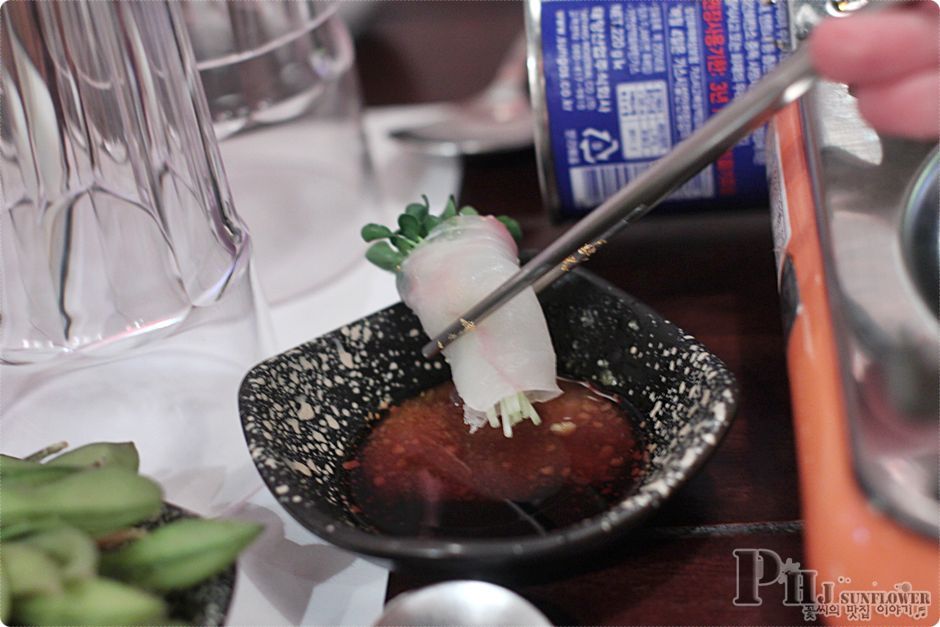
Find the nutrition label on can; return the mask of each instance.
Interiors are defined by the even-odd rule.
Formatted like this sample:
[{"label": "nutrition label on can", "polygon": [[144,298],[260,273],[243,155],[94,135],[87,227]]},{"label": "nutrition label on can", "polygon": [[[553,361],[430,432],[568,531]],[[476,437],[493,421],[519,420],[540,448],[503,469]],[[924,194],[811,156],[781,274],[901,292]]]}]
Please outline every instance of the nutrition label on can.
[{"label": "nutrition label on can", "polygon": [[668,85],[664,80],[624,83],[617,85],[617,108],[623,156],[628,159],[636,159],[658,157],[666,153],[671,145],[670,118],[668,100]]},{"label": "nutrition label on can", "polygon": [[[766,3],[755,0],[592,0],[541,0],[541,35],[551,149],[563,215],[579,215],[600,203],[703,124],[705,120],[772,68],[780,59],[789,39],[785,3]],[[759,129],[669,197],[689,200],[728,197],[753,200],[766,198],[764,130]]]}]

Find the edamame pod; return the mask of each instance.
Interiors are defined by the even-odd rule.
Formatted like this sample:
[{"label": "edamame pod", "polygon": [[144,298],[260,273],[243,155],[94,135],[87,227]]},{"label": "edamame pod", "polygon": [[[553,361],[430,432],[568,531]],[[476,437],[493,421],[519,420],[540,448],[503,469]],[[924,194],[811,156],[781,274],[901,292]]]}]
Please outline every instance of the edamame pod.
[{"label": "edamame pod", "polygon": [[10,583],[2,564],[0,560],[0,621],[5,625],[9,624],[9,619],[12,609],[12,594],[10,590]]},{"label": "edamame pod", "polygon": [[4,455],[0,455],[0,480],[5,488],[31,487],[51,482],[75,473],[77,469],[63,466],[53,467],[38,463]]},{"label": "edamame pod", "polygon": [[225,520],[185,519],[169,523],[128,546],[115,552],[102,555],[101,570],[104,574],[155,590],[164,591],[188,587],[222,571],[235,561],[239,552],[249,544],[260,532],[262,527],[253,523]]},{"label": "edamame pod", "polygon": [[54,594],[62,592],[62,581],[58,564],[42,551],[34,547],[19,543],[5,543],[0,551],[0,559],[4,573],[9,584],[9,593],[15,598],[28,595],[43,594]]},{"label": "edamame pod", "polygon": [[75,582],[67,586],[62,593],[50,595],[40,595],[17,600],[13,610],[14,619],[19,622],[32,625],[145,625],[162,624],[161,620],[166,616],[167,608],[163,599],[149,593],[118,582],[102,578],[92,578]]},{"label": "edamame pod", "polygon": [[143,521],[159,512],[162,505],[162,492],[158,484],[131,471],[118,467],[106,467],[81,471],[51,483],[39,486],[28,491],[4,488],[0,493],[0,509],[3,513],[3,526],[37,520],[55,518],[93,535],[100,535]]},{"label": "edamame pod", "polygon": [[62,526],[31,535],[23,539],[22,543],[41,550],[51,557],[61,566],[61,578],[67,582],[79,579],[93,577],[96,573],[98,561],[98,550],[93,540],[86,534],[72,527]]},{"label": "edamame pod", "polygon": [[139,456],[135,445],[131,442],[112,443],[108,442],[98,442],[85,445],[62,454],[45,463],[50,466],[89,467],[117,466],[137,472],[139,467]]}]

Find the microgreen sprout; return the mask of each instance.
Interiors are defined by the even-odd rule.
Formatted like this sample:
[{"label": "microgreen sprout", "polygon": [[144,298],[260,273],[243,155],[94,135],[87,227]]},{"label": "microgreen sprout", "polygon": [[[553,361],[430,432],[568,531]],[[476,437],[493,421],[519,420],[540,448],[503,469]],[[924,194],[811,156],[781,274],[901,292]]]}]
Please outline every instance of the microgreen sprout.
[{"label": "microgreen sprout", "polygon": [[[426,196],[422,196],[423,203],[410,203],[398,217],[396,231],[384,225],[372,223],[365,225],[360,232],[364,242],[374,242],[366,252],[366,259],[378,267],[391,272],[397,272],[405,258],[415,248],[440,224],[457,216],[480,215],[472,206],[457,207],[455,198],[450,196],[444,209],[439,216],[430,213],[430,204]],[[520,227],[517,221],[507,216],[497,216],[497,220],[504,225],[513,238],[518,241],[522,235]]]}]

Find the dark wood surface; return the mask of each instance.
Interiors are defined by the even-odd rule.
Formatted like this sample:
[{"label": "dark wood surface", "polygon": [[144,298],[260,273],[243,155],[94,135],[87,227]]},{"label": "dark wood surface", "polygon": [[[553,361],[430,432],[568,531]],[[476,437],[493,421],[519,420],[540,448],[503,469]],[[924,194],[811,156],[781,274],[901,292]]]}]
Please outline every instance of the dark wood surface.
[{"label": "dark wood surface", "polygon": [[[623,542],[606,562],[584,573],[547,584],[517,589],[559,624],[804,624],[798,609],[783,607],[777,589],[768,594],[762,607],[734,607],[736,576],[733,548],[763,547],[777,550],[783,558],[802,559],[799,504],[783,340],[777,301],[769,214],[764,208],[750,210],[672,213],[656,212],[629,228],[591,261],[590,269],[637,297],[701,340],[727,363],[738,379],[742,396],[735,423],[714,457],[634,538]],[[401,104],[465,98],[485,85],[515,33],[523,27],[521,2],[380,2],[357,43],[364,96],[368,105]],[[552,225],[541,205],[534,152],[526,152],[468,160],[459,200],[490,212],[517,216],[526,232],[522,247],[541,248],[567,227]],[[433,581],[393,574],[389,586],[389,596]]]}]

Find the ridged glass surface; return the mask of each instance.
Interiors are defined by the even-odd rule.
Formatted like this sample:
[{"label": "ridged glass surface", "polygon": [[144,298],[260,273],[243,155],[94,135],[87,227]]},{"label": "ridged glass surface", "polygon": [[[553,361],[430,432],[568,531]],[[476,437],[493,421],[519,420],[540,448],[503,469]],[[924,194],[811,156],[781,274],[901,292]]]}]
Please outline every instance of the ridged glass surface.
[{"label": "ridged glass surface", "polygon": [[172,329],[194,308],[215,302],[247,265],[248,235],[232,207],[206,105],[178,4],[158,2],[9,2],[0,9],[0,80],[0,154],[2,277],[1,362],[30,363],[77,351],[113,352]]}]

